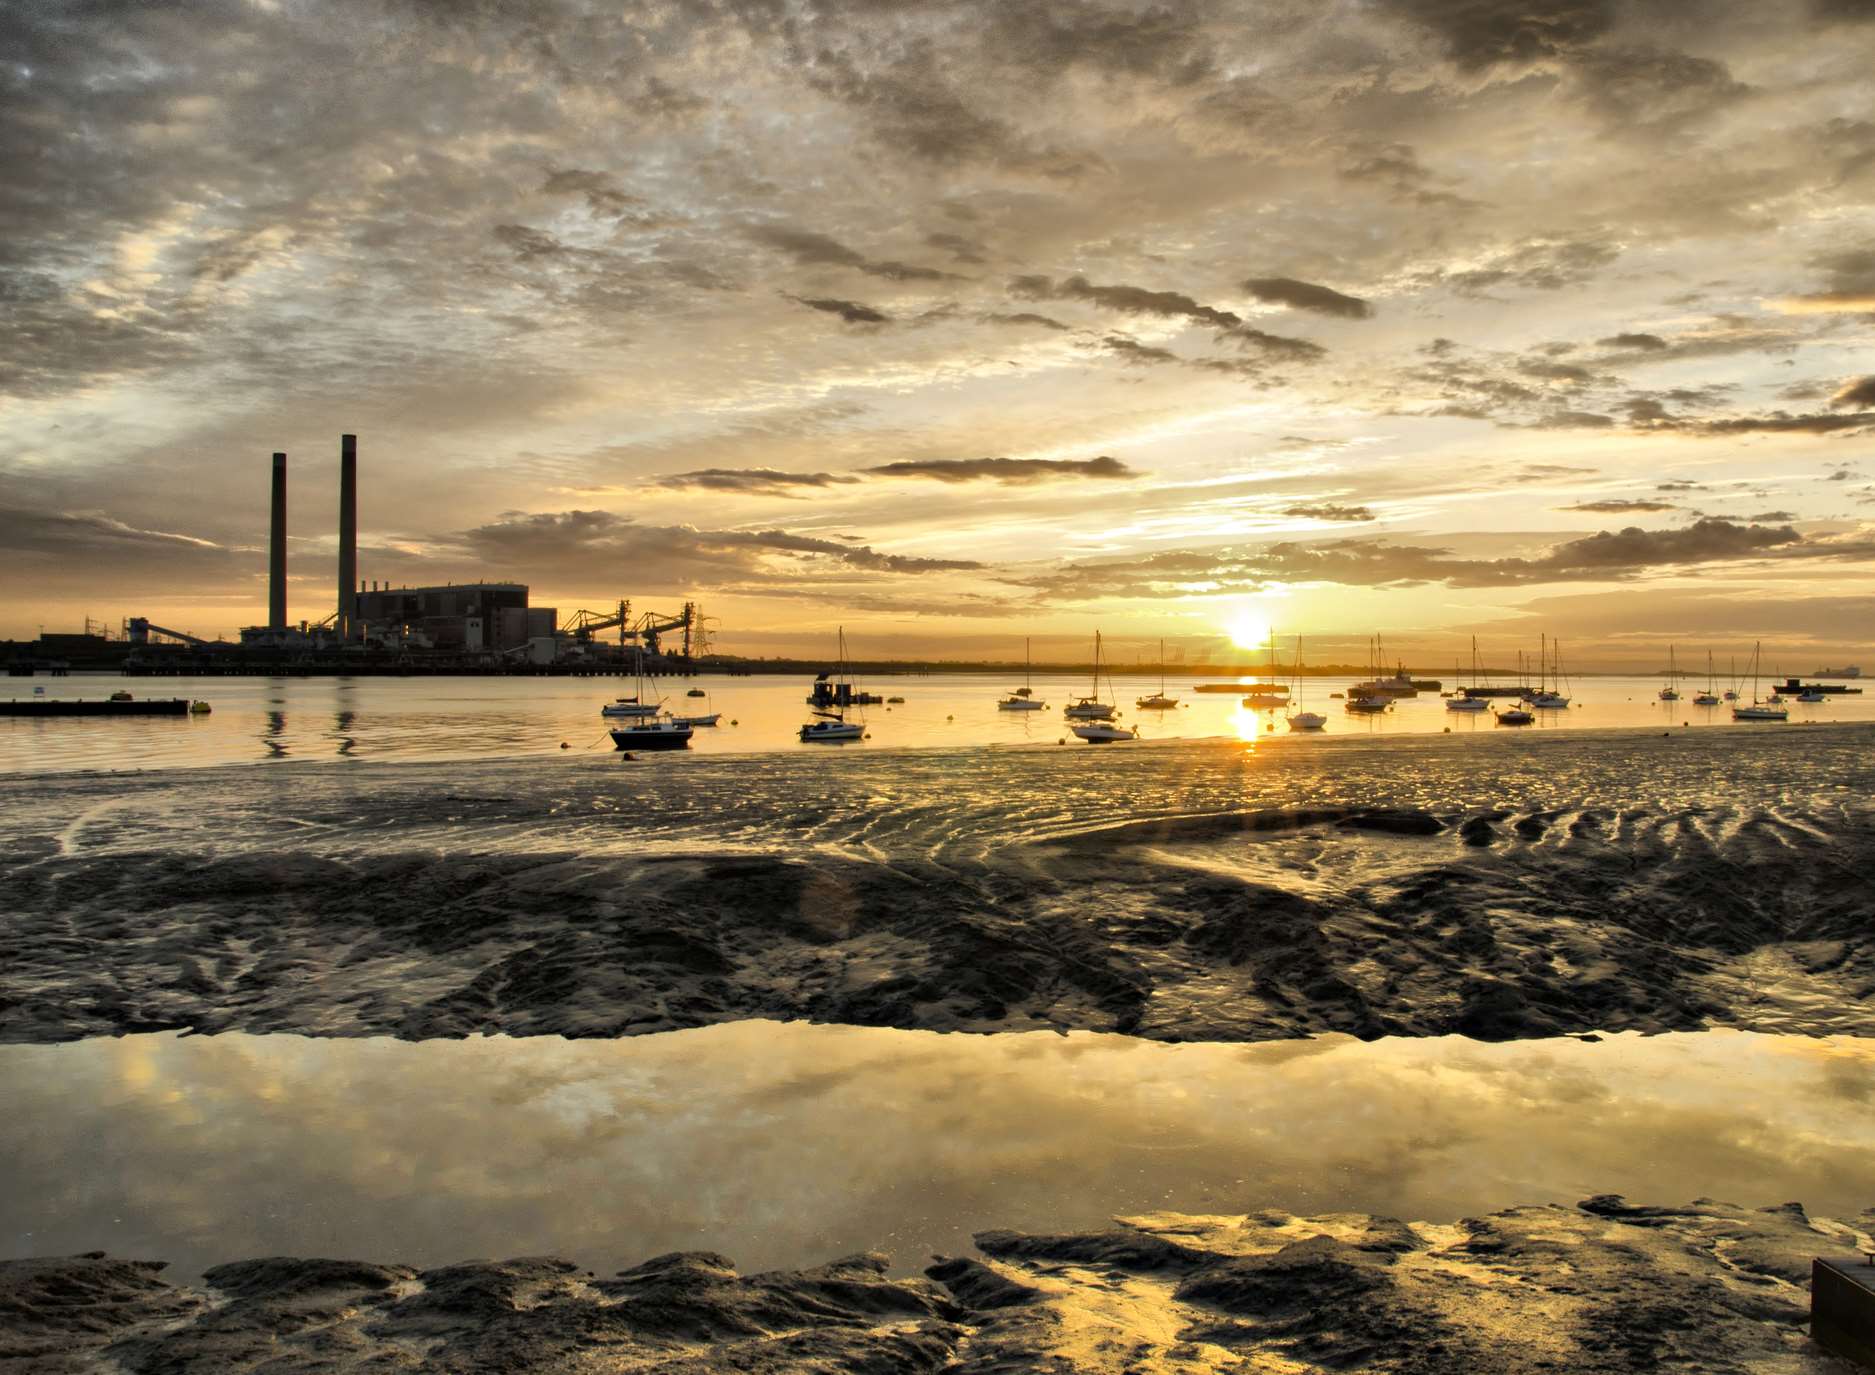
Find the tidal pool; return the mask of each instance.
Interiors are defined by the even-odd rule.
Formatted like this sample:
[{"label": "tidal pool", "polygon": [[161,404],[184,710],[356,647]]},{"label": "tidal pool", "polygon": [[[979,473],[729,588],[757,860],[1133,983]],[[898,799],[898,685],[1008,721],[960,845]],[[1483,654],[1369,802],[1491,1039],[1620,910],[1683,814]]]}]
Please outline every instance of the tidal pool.
[{"label": "tidal pool", "polygon": [[675,1249],[719,1249],[750,1271],[881,1249],[910,1271],[933,1253],[965,1253],[975,1229],[1085,1230],[1115,1215],[1167,1208],[1202,1213],[1363,1211],[1436,1222],[1517,1204],[1571,1201],[1605,1191],[1674,1204],[1707,1195],[1753,1205],[1799,1199],[1815,1214],[1843,1216],[1875,1204],[1867,1145],[1875,1136],[1875,1040],[1716,1032],[1485,1044],[1454,1038],[1167,1045],[1090,1033],[970,1036],[792,1023],[745,1022],[625,1040],[487,1039],[444,1041],[164,1034],[0,1047],[0,1243],[8,1257],[93,1251],[170,1261],[176,1279],[229,1259],[279,1254],[367,1257],[424,1265],[549,1251],[602,1270]]}]

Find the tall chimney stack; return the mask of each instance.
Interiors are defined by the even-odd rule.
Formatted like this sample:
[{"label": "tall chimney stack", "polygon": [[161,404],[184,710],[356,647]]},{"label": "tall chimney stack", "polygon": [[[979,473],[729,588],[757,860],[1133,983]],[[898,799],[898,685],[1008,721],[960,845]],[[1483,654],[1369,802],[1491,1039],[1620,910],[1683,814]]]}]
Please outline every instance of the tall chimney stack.
[{"label": "tall chimney stack", "polygon": [[353,639],[353,623],[357,592],[357,468],[356,435],[341,435],[341,465],[339,527],[337,635],[343,643]]},{"label": "tall chimney stack", "polygon": [[268,626],[274,629],[284,629],[287,625],[286,567],[287,554],[286,477],[286,454],[277,452],[272,455],[272,488],[269,605]]}]

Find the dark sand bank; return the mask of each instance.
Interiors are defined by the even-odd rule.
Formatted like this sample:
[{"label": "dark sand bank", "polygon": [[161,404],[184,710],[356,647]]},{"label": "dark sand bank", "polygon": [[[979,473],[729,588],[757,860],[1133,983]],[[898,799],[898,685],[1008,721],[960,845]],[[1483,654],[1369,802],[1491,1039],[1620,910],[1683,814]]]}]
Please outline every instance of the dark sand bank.
[{"label": "dark sand bank", "polygon": [[0,868],[0,1041],[41,1041],[170,1028],[443,1038],[485,1033],[620,1036],[754,1017],[976,1032],[1081,1027],[1165,1040],[1256,1040],[1329,1032],[1517,1038],[1596,1030],[1742,1029],[1805,1033],[1875,1034],[1875,829],[1868,729],[1846,728],[1718,741],[1583,735],[1546,741],[1392,740],[1246,755],[1236,748],[1188,745],[1124,752],[943,752],[680,761],[653,769],[609,762],[201,771],[133,779],[0,780],[6,858]]},{"label": "dark sand bank", "polygon": [[1522,1207],[1439,1227],[1365,1215],[1206,1217],[1164,1213],[1118,1221],[1111,1231],[1065,1235],[979,1234],[976,1256],[936,1258],[922,1278],[892,1278],[882,1257],[856,1256],[811,1269],[740,1275],[726,1257],[706,1252],[668,1254],[605,1278],[552,1258],[469,1262],[421,1271],[394,1264],[277,1258],[220,1265],[196,1288],[167,1285],[158,1264],[90,1256],[0,1263],[0,1372],[189,1375],[199,1372],[600,1372],[919,1372],[1059,1371],[1164,1374],[1238,1368],[1482,1374],[1533,1371],[1829,1371],[1837,1368],[1807,1339],[1809,1267],[1815,1254],[1852,1256],[1856,1230],[1875,1224],[1875,1212],[1845,1222],[1808,1218],[1796,1203],[1753,1211],[1707,1200],[1676,1208],[1633,1207],[1608,1195],[1572,1207]]}]

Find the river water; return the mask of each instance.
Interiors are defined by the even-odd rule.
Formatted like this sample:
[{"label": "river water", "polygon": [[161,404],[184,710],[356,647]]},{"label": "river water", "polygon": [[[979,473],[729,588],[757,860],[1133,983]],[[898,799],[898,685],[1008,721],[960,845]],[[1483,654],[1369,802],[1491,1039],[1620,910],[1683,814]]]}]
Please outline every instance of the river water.
[{"label": "river water", "polygon": [[[65,679],[14,680],[10,696],[100,697],[125,687],[140,697],[186,697],[211,703],[211,715],[180,718],[73,718],[39,721],[0,717],[0,772],[94,769],[112,770],[309,760],[466,759],[611,750],[600,706],[630,688],[629,680],[554,678],[290,678],[124,679],[114,675],[74,675]],[[1353,679],[1309,679],[1303,687],[1303,706],[1329,716],[1326,736],[1462,735],[1626,728],[1661,730],[1777,730],[1824,722],[1875,721],[1875,694],[1833,696],[1821,704],[1790,703],[1790,722],[1783,726],[1732,722],[1729,707],[1695,708],[1691,683],[1678,703],[1660,703],[1657,678],[1594,677],[1575,680],[1571,709],[1539,713],[1533,727],[1500,727],[1490,713],[1450,713],[1435,693],[1403,701],[1381,716],[1349,715],[1339,699]],[[1083,678],[1041,677],[1034,683],[1047,711],[1001,712],[995,702],[1013,686],[1005,677],[967,674],[876,678],[864,685],[881,696],[901,696],[904,702],[858,710],[869,738],[837,748],[1083,746],[1069,734],[1059,709],[1088,688]],[[700,754],[826,750],[797,740],[799,727],[810,719],[804,679],[785,677],[661,679],[659,692],[678,713],[722,713],[718,727],[696,729],[690,751]],[[1159,680],[1117,679],[1122,723],[1139,727],[1142,740],[1217,738],[1253,742],[1288,735],[1284,712],[1246,710],[1236,694],[1197,694],[1189,677],[1167,681],[1180,705],[1168,711],[1139,710],[1134,700],[1157,690]]]}]

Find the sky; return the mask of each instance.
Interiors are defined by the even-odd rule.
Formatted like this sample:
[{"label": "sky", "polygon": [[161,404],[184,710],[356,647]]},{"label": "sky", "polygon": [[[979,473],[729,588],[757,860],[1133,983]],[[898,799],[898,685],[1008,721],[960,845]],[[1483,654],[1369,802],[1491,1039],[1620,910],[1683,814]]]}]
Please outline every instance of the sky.
[{"label": "sky", "polygon": [[668,610],[694,599],[727,653],[817,652],[842,624],[858,657],[1081,657],[1098,627],[1122,657],[1195,657],[1275,632],[1320,660],[1360,658],[1371,633],[1409,657],[1443,664],[1475,634],[1491,661],[1555,635],[1579,668],[1658,665],[1665,644],[1802,664],[1875,657],[1875,0],[1293,0],[1164,4],[879,0],[676,0],[644,5],[571,0],[207,0],[185,5],[50,0],[0,8],[0,637],[137,616],[207,636],[265,620],[270,453],[290,454],[290,615],[317,621],[334,605],[338,434],[360,436],[360,578],[410,584],[495,578],[529,582],[534,605]]}]

